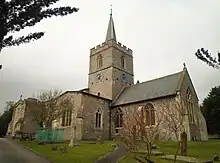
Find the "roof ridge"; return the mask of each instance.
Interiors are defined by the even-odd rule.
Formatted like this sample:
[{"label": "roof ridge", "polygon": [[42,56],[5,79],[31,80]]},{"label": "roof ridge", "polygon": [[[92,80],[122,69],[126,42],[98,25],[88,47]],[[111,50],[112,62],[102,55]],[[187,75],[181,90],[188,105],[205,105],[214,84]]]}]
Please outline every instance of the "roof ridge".
[{"label": "roof ridge", "polygon": [[171,76],[176,75],[183,72],[184,71],[179,71],[181,72],[178,72],[171,74],[160,77],[149,80],[136,84],[132,85],[131,86],[143,84],[149,82],[157,80]]}]

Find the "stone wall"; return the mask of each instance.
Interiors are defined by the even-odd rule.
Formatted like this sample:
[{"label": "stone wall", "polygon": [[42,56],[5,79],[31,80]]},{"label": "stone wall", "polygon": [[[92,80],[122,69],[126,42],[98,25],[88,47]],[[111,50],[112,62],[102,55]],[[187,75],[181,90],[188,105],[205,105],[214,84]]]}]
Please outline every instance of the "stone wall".
[{"label": "stone wall", "polygon": [[60,101],[65,98],[69,98],[75,103],[73,109],[72,124],[68,126],[61,126],[62,122],[62,117],[58,118],[58,120],[55,120],[53,123],[54,128],[59,128],[64,129],[64,140],[70,140],[72,135],[71,136],[72,133],[74,136],[73,127],[76,123],[76,139],[80,140],[81,139],[98,139],[101,135],[103,130],[95,128],[95,115],[97,110],[100,109],[102,110],[102,119],[101,121],[103,125],[104,129],[104,135],[105,139],[109,139],[109,100],[106,100],[100,97],[88,94],[89,93],[82,92],[72,91],[74,92],[69,92],[64,94],[59,97],[59,101]]},{"label": "stone wall", "polygon": [[[80,113],[78,113],[82,118],[83,127],[82,132],[83,130],[83,134],[82,138],[85,139],[98,139],[101,135],[103,131],[104,133],[104,137],[105,139],[109,139],[109,101],[98,97],[96,97],[89,95],[83,94],[82,102],[83,106],[81,111],[80,109]],[[95,116],[98,109],[100,109],[102,113],[101,120],[101,128],[96,128],[95,125]]]},{"label": "stone wall", "polygon": [[[69,105],[73,107],[72,110],[72,122],[78,121],[77,120],[77,114],[82,107],[82,93],[75,91],[68,91],[70,92],[66,92],[59,97],[58,100],[58,104],[56,105],[60,105],[59,104],[62,100],[66,99],[71,100],[68,102],[70,102],[74,105]],[[62,115],[59,116],[57,120],[54,120],[52,124],[53,129],[58,129],[56,128],[63,129],[64,129],[64,140],[66,141],[71,139],[71,134],[73,129],[72,125],[74,124],[72,123],[67,126],[62,126]],[[81,139],[81,133],[77,133],[77,139]],[[82,130],[78,129],[77,128],[77,132],[79,132]]]},{"label": "stone wall", "polygon": [[11,124],[12,130],[12,134],[13,136],[16,131],[21,131],[21,123],[18,124],[18,121],[23,119],[24,118],[25,106],[25,101],[23,100],[19,100],[15,105],[13,110],[12,125]]},{"label": "stone wall", "polygon": [[[158,123],[159,134],[160,132],[159,138],[163,140],[168,140],[170,139],[175,140],[177,139],[174,130],[171,129],[171,126],[174,124],[181,126],[178,130],[176,130],[177,135],[181,135],[180,134],[184,129],[185,128],[189,128],[188,123],[185,122],[186,117],[181,117],[179,115],[180,111],[178,110],[177,109],[178,106],[182,106],[179,104],[178,97],[178,96],[169,97],[161,99],[144,102],[135,103],[123,106],[120,107],[123,113],[127,115],[128,112],[132,117],[134,112],[134,111],[141,108],[147,104],[148,103],[149,103],[153,104],[155,111],[156,126],[155,124],[156,127]],[[112,137],[114,137],[117,135],[115,131],[115,128],[116,112],[119,107],[113,109],[111,114],[112,114],[111,118],[112,124]],[[171,116],[174,116],[175,123],[172,123],[172,120],[169,121],[165,123],[165,118],[171,118]],[[170,112],[168,116],[164,115],[166,114],[166,109],[170,109],[167,111],[172,111],[172,115]],[[180,118],[183,118],[183,121],[182,126],[178,119]],[[122,132],[123,128],[124,127],[120,128],[119,129],[119,135],[120,133],[120,129]]]},{"label": "stone wall", "polygon": [[26,105],[25,108],[24,119],[22,127],[22,132],[32,133],[36,133],[36,129],[40,127],[39,126],[36,121],[36,117],[35,117],[39,111],[40,110],[40,106],[37,102],[37,99],[35,99],[29,98],[25,100]]},{"label": "stone wall", "polygon": [[[206,124],[206,122],[201,112],[199,105],[199,103],[195,88],[194,87],[191,79],[187,70],[188,69],[184,69],[180,91],[181,100],[183,105],[183,107],[187,108],[186,101],[187,101],[186,96],[187,89],[191,89],[190,90],[192,96],[193,106],[193,110],[192,110],[195,121],[194,123],[189,121],[189,118],[185,120],[188,121],[190,127],[188,129],[188,140],[196,139],[197,140],[207,140],[208,136]],[[187,114],[188,116],[188,111]]]}]

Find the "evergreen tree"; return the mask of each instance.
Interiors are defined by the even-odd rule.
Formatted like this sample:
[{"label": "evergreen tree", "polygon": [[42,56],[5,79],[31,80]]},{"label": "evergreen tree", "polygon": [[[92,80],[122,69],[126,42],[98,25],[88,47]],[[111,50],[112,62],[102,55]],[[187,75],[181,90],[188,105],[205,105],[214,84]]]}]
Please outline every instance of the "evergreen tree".
[{"label": "evergreen tree", "polygon": [[14,102],[12,101],[8,101],[10,102],[6,102],[6,105],[4,113],[0,116],[0,137],[1,135],[5,136],[6,132],[7,134],[8,124],[11,122],[13,111]]},{"label": "evergreen tree", "polygon": [[207,123],[208,133],[211,134],[219,134],[220,136],[220,86],[212,88],[208,95],[208,97],[204,99],[202,106],[202,110]]},{"label": "evergreen tree", "polygon": [[18,38],[14,38],[13,35],[14,32],[17,32],[27,27],[33,26],[45,18],[49,18],[53,16],[65,16],[74,12],[78,12],[78,8],[66,6],[68,7],[48,8],[53,4],[54,4],[60,0],[7,0],[9,1],[4,0],[0,0],[0,50],[5,47],[13,46],[17,46],[23,43],[27,43],[31,41],[32,40],[36,40],[41,38],[44,34],[44,32],[39,32],[31,33],[26,36],[23,36]]}]

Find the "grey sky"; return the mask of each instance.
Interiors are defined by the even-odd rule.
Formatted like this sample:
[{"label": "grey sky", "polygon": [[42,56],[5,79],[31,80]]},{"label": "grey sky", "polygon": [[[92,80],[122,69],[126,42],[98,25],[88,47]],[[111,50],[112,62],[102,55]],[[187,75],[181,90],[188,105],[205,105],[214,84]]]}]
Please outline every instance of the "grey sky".
[{"label": "grey sky", "polygon": [[17,47],[3,49],[0,58],[0,63],[4,66],[0,73],[0,111],[3,110],[4,103],[9,100],[18,100],[21,94],[26,98],[43,89],[58,88],[65,90],[75,90],[87,87],[87,79],[89,64],[89,53],[91,48],[104,42],[109,19],[110,7],[111,3],[113,6],[113,17],[115,25],[117,40],[133,50],[135,79],[141,82],[180,71],[181,71],[185,61],[200,100],[203,100],[211,88],[220,84],[220,71],[214,69],[209,67],[197,59],[194,54],[197,48],[204,47],[215,53],[220,49],[220,32],[219,28],[220,12],[220,0],[149,0],[73,0],[61,0],[57,5],[69,5],[81,8],[78,13],[62,18],[54,18],[43,21],[32,28],[27,28],[16,35],[28,34],[29,32],[42,31],[46,32],[45,36],[41,39],[37,41]]}]

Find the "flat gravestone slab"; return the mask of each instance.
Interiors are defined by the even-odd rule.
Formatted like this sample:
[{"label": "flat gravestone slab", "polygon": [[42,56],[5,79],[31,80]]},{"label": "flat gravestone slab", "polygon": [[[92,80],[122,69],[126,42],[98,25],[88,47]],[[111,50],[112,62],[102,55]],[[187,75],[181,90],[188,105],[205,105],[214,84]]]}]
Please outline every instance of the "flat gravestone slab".
[{"label": "flat gravestone slab", "polygon": [[[206,160],[201,160],[193,157],[181,156],[177,156],[176,160],[179,161],[181,161],[189,163],[210,163],[214,162],[212,160],[208,160],[204,161]],[[173,155],[169,155],[165,156],[160,156],[160,158],[161,158],[169,160],[174,160],[175,156]]]},{"label": "flat gravestone slab", "polygon": [[[164,153],[159,151],[153,150],[151,152],[152,157],[153,156],[163,156],[164,154]],[[148,151],[141,150],[139,151],[133,153],[135,153],[146,154],[147,152]]]}]

